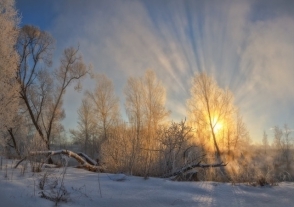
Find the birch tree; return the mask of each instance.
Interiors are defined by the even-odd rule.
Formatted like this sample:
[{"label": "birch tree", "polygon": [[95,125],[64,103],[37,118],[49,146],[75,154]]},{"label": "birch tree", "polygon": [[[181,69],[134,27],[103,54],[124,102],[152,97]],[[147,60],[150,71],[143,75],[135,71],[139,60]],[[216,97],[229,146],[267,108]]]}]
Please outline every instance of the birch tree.
[{"label": "birch tree", "polygon": [[162,84],[157,78],[155,74],[152,70],[147,70],[143,79],[142,78],[144,100],[143,101],[144,105],[145,121],[147,129],[146,132],[145,144],[144,149],[145,147],[147,155],[145,163],[145,176],[148,176],[151,165],[153,161],[152,148],[156,147],[156,132],[160,123],[169,115],[169,111],[165,107],[166,93],[165,89]]},{"label": "birch tree", "polygon": [[101,151],[101,146],[108,138],[111,132],[110,131],[112,125],[114,125],[119,117],[119,101],[118,97],[114,94],[114,87],[112,81],[105,75],[99,74],[95,76],[96,82],[96,87],[94,92],[88,92],[89,98],[93,104],[93,111],[96,124],[96,128],[99,135],[98,153],[102,152]]},{"label": "birch tree", "polygon": [[88,97],[86,97],[82,100],[82,104],[78,110],[78,124],[77,129],[74,129],[70,130],[71,136],[75,142],[76,142],[80,145],[81,145],[84,152],[92,157],[94,157],[94,152],[96,151],[95,146],[97,146],[95,132],[96,131],[95,126],[95,121],[93,105],[90,101]]},{"label": "birch tree", "polygon": [[126,112],[129,120],[130,125],[132,129],[131,131],[133,132],[130,138],[131,140],[130,157],[128,167],[129,172],[132,174],[134,165],[135,165],[138,160],[138,157],[140,152],[141,142],[142,144],[144,114],[143,108],[144,110],[142,86],[141,82],[139,78],[129,77],[124,91],[126,100],[125,103]]},{"label": "birch tree", "polygon": [[132,139],[133,139],[133,144],[132,148],[133,156],[130,162],[134,163],[138,154],[138,150],[143,158],[142,163],[145,167],[144,171],[144,175],[147,176],[149,172],[151,165],[154,160],[154,156],[152,156],[152,148],[157,148],[156,143],[159,143],[156,139],[156,131],[158,130],[159,126],[169,115],[169,111],[165,107],[166,93],[165,89],[160,80],[157,78],[155,73],[151,70],[147,70],[143,77],[129,77],[125,90],[126,102],[126,109],[130,124],[135,130],[135,134]]}]

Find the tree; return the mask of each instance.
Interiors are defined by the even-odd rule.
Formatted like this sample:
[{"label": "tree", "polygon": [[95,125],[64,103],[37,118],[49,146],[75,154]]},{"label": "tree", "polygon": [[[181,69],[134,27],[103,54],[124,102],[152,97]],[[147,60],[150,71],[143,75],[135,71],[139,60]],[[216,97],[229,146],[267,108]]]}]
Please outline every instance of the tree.
[{"label": "tree", "polygon": [[269,145],[268,140],[268,136],[266,132],[264,130],[262,142],[264,150],[264,153],[267,154],[268,147]]},{"label": "tree", "polygon": [[249,133],[240,113],[236,110],[235,110],[231,117],[228,117],[224,120],[219,134],[223,137],[224,146],[222,150],[226,156],[226,161],[234,160],[236,158],[240,157],[240,156],[243,152],[247,150],[246,148],[248,148],[250,141],[250,137]]},{"label": "tree", "polygon": [[94,140],[95,134],[95,121],[93,105],[91,103],[88,97],[86,97],[82,100],[82,104],[78,110],[78,125],[76,130],[72,129],[73,130],[70,130],[71,135],[74,141],[78,143],[82,146],[83,146],[83,151],[87,154],[89,154],[92,158],[94,155],[94,148],[97,144],[95,138]]},{"label": "tree", "polygon": [[291,163],[293,162],[292,153],[292,146],[293,148],[292,140],[290,136],[291,131],[290,130],[286,124],[284,127],[284,130],[277,126],[274,127],[274,133],[273,150],[274,148],[276,152],[276,156],[275,165],[277,166],[281,166],[284,164],[286,164],[286,169],[289,173],[291,169]]},{"label": "tree", "polygon": [[199,158],[199,151],[196,146],[193,140],[192,127],[186,125],[186,120],[177,123],[173,122],[169,125],[159,127],[161,128],[157,132],[157,136],[160,142],[160,150],[159,167],[164,174],[172,172],[187,165],[192,163],[196,160],[198,162],[197,158]]},{"label": "tree", "polygon": [[[102,149],[103,159],[103,163],[106,163],[106,168],[107,168],[109,172],[117,173],[118,172],[123,172],[127,171],[131,174],[133,173],[132,168],[130,168],[134,166],[130,166],[133,154],[132,153],[132,139],[130,139],[132,136],[131,130],[128,128],[127,123],[121,120],[117,120],[116,122],[112,124],[110,128],[111,132],[108,137],[106,141],[103,144]],[[137,168],[134,170],[138,170]]]},{"label": "tree", "polygon": [[144,106],[145,116],[148,128],[149,128],[150,132],[150,134],[152,130],[156,131],[157,128],[160,123],[168,116],[170,112],[166,110],[165,106],[166,96],[166,92],[164,87],[161,82],[157,78],[155,73],[151,70],[147,70],[143,79],[142,78],[143,90],[143,95],[144,101],[143,99]]},{"label": "tree", "polygon": [[144,111],[143,96],[142,87],[143,87],[140,79],[138,78],[130,77],[127,82],[127,84],[124,91],[125,95],[126,103],[125,101],[126,113],[127,113],[130,124],[130,125],[133,129],[133,136],[130,137],[131,141],[132,139],[131,146],[131,156],[130,156],[128,169],[131,174],[134,166],[137,161],[138,155],[139,155],[143,132]]},{"label": "tree", "polygon": [[108,138],[110,134],[110,129],[112,125],[116,122],[119,117],[119,101],[117,97],[114,92],[113,82],[105,75],[96,75],[95,80],[96,78],[96,87],[94,92],[88,92],[89,99],[92,101],[94,108],[94,113],[96,125],[96,128],[100,136],[98,147],[98,153],[101,153],[101,146]]},{"label": "tree", "polygon": [[[161,82],[157,78],[155,73],[151,70],[147,70],[143,77],[136,78],[130,77],[128,81],[127,85],[125,89],[126,101],[126,110],[131,124],[135,129],[136,135],[135,133],[134,144],[132,148],[134,155],[133,160],[137,154],[138,148],[145,150],[145,153],[143,153],[145,170],[144,174],[147,176],[152,162],[152,148],[156,146],[156,132],[159,126],[165,118],[169,115],[169,111],[166,110],[165,105],[166,94],[165,89]],[[144,130],[144,136],[142,133]]]},{"label": "tree", "polygon": [[33,26],[24,26],[21,30],[18,40],[17,48],[20,56],[20,63],[18,67],[17,78],[20,85],[20,97],[30,117],[35,130],[49,151],[50,145],[54,136],[54,133],[59,133],[62,128],[60,122],[64,117],[64,112],[62,108],[63,96],[66,92],[66,88],[70,86],[73,82],[77,82],[77,86],[74,88],[78,89],[80,85],[80,79],[84,77],[89,71],[83,61],[82,57],[78,54],[78,50],[72,47],[65,49],[58,68],[54,70],[53,74],[49,73],[49,69],[45,67],[50,67],[52,62],[52,53],[54,40],[49,33],[42,31],[38,28]]},{"label": "tree", "polygon": [[7,149],[6,152],[8,156],[14,156],[13,150],[11,149],[14,149],[16,156],[20,157],[24,153],[27,148],[29,144],[30,136],[30,132],[29,134],[30,127],[28,123],[28,117],[26,114],[19,111],[15,116],[13,122],[13,127],[11,127],[2,132],[5,137],[7,137],[6,142]]},{"label": "tree", "polygon": [[146,137],[145,142],[143,148],[145,148],[147,153],[146,159],[145,164],[146,162],[145,172],[145,176],[148,176],[152,161],[152,148],[156,147],[156,132],[160,123],[169,115],[169,111],[166,110],[165,106],[166,94],[165,89],[162,84],[157,78],[155,74],[152,70],[147,70],[143,79],[142,78],[143,89],[144,105],[145,121],[147,129],[146,132]]},{"label": "tree", "polygon": [[216,157],[218,162],[222,162],[221,153],[219,145],[219,140],[217,137],[219,130],[225,122],[231,119],[231,117],[235,110],[233,104],[233,97],[229,90],[224,90],[219,87],[214,79],[210,77],[205,73],[195,74],[192,84],[191,93],[191,97],[188,101],[188,108],[190,117],[195,126],[196,124],[196,128],[200,128],[207,129],[211,136],[215,150]]},{"label": "tree", "polygon": [[19,20],[17,13],[15,9],[13,0],[2,0],[0,3],[0,67],[0,89],[1,87],[0,96],[0,131],[10,127],[13,125],[13,119],[14,115],[17,111],[18,103],[18,94],[19,86],[15,78],[18,64],[19,60],[19,57],[15,48],[18,32],[18,28],[17,28]]}]

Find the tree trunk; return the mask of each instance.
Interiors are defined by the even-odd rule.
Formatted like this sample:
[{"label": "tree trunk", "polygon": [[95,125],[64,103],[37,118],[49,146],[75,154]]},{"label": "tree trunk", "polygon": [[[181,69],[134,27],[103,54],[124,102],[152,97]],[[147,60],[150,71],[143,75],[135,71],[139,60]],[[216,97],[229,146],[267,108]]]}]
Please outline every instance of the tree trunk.
[{"label": "tree trunk", "polygon": [[[53,155],[61,154],[68,155],[66,156],[71,157],[77,160],[81,165],[81,167],[90,171],[96,172],[101,171],[103,171],[103,167],[94,165],[93,165],[94,163],[95,162],[88,158],[89,157],[83,154],[82,158],[79,154],[78,156],[78,154],[68,150],[59,150],[55,151],[39,151],[31,152],[30,151],[29,156],[42,155],[47,155],[49,160]],[[18,162],[15,167],[15,168],[23,161],[27,158],[27,157]],[[92,164],[91,164],[86,160],[91,160]],[[83,157],[86,157],[85,160]]]},{"label": "tree trunk", "polygon": [[13,143],[13,147],[15,150],[18,156],[21,157],[19,149],[17,145],[16,140],[15,138],[12,130],[14,129],[10,128],[9,127],[8,131],[10,135],[11,139]]}]

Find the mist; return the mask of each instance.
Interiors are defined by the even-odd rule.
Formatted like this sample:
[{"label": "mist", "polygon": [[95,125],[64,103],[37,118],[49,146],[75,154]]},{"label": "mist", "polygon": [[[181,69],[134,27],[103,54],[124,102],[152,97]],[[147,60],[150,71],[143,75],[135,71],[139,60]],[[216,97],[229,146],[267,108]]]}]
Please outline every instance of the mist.
[{"label": "mist", "polygon": [[[116,92],[119,96],[122,104],[124,102],[123,89],[128,76],[140,76],[148,69],[153,69],[162,81],[167,89],[167,108],[172,111],[171,118],[177,121],[186,117],[186,101],[189,96],[191,85],[191,78],[195,72],[206,72],[214,77],[222,88],[227,88],[233,92],[235,99],[235,103],[239,108],[241,113],[254,141],[260,141],[264,130],[270,132],[270,128],[277,124],[282,125],[286,123],[292,128],[293,101],[294,90],[292,83],[294,59],[294,44],[293,40],[294,26],[294,6],[292,1],[258,1],[225,1],[221,3],[214,1],[123,1],[112,3],[108,1],[88,1],[86,5],[80,1],[54,1],[50,6],[54,17],[44,26],[56,39],[56,49],[55,56],[59,58],[63,48],[74,43],[79,44],[80,49],[86,61],[92,63],[95,72],[104,73],[113,80]],[[83,93],[73,96],[74,90],[70,89],[66,94],[65,103],[67,117],[63,122],[66,128],[72,128],[76,125],[75,121],[77,116],[75,112],[80,104]],[[83,88],[91,90],[94,86],[93,80],[85,81]],[[25,15],[22,23],[27,23]]]}]

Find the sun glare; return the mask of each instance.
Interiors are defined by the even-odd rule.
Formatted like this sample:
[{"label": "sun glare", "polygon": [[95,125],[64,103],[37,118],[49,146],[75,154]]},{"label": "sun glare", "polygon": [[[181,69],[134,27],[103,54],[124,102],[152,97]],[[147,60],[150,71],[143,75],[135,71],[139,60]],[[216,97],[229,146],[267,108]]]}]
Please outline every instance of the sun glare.
[{"label": "sun glare", "polygon": [[214,127],[213,130],[216,134],[217,133],[223,128],[223,123],[222,125],[221,121],[217,120],[217,118],[213,118],[212,120],[214,120],[212,122]]},{"label": "sun glare", "polygon": [[222,124],[221,123],[217,123],[214,128],[214,132],[216,133],[220,131],[222,128]]}]

